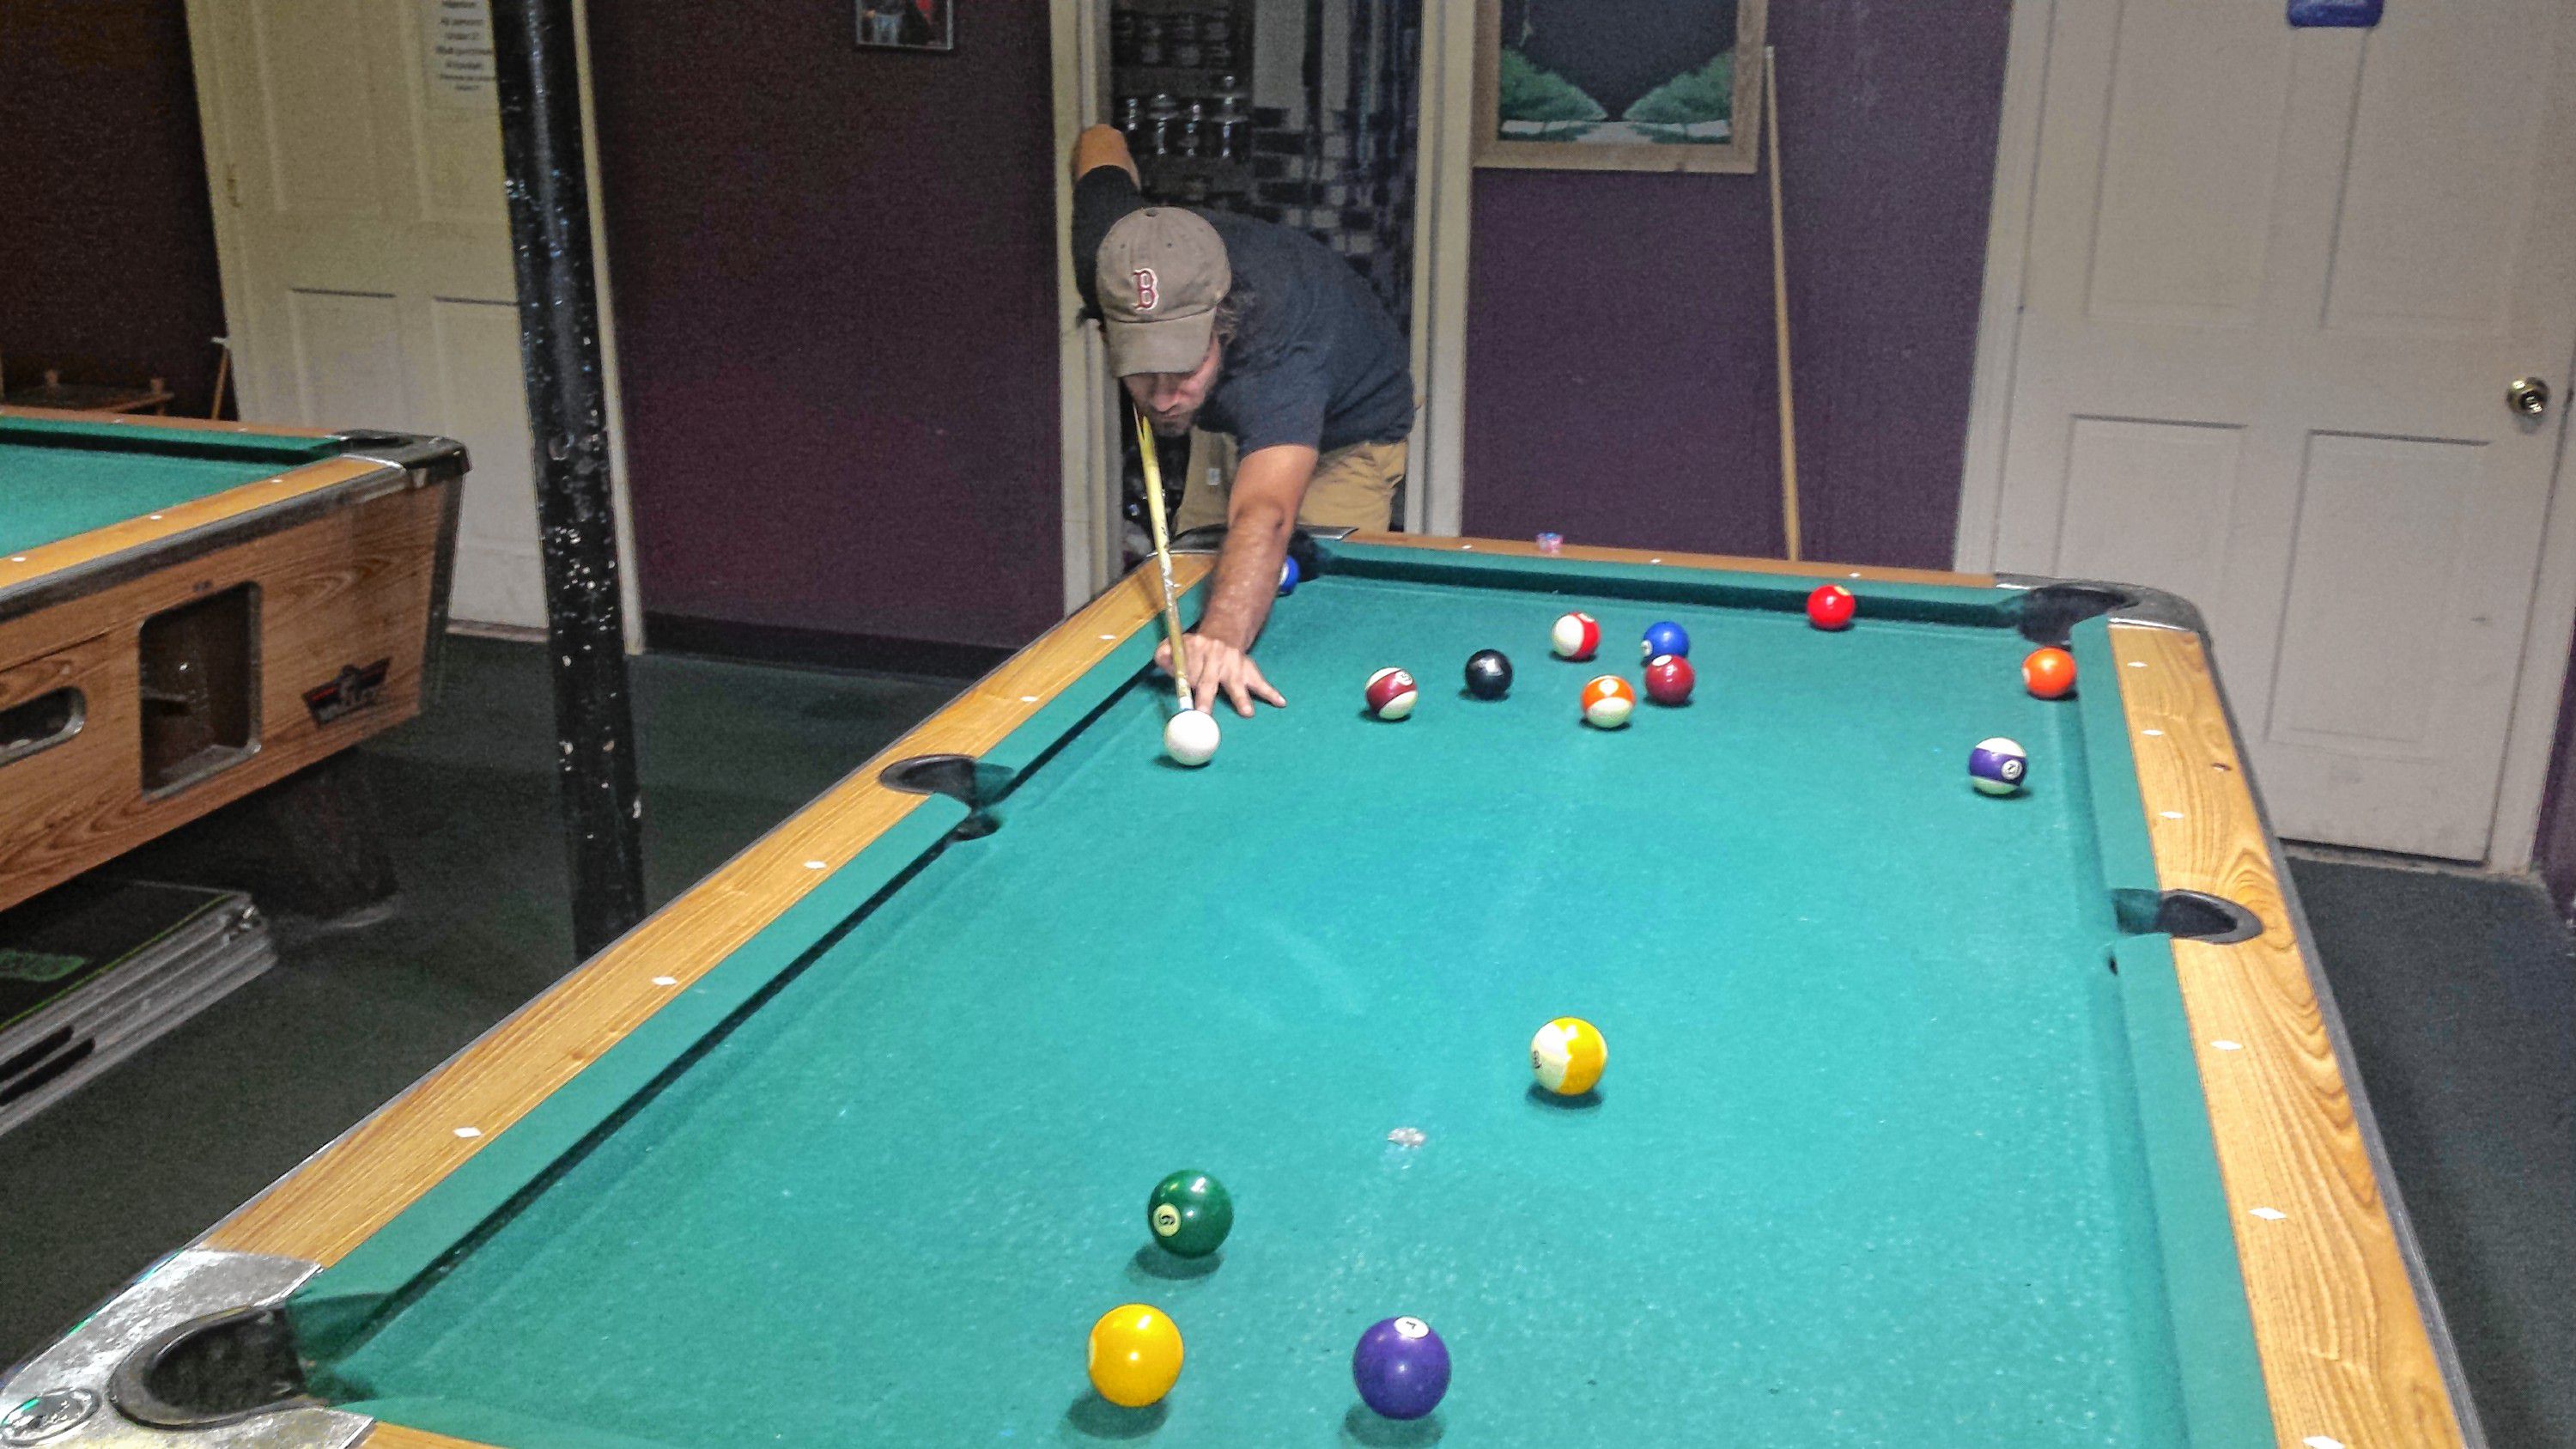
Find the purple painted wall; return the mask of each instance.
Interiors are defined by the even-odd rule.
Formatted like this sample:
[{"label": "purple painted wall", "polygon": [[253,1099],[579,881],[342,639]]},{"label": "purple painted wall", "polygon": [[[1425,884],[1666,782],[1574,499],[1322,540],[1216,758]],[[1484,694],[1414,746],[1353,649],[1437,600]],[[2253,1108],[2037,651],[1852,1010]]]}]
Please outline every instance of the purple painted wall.
[{"label": "purple painted wall", "polygon": [[[1475,176],[1467,353],[1465,525],[1468,532],[1516,538],[1552,529],[1577,542],[1777,555],[1783,547],[1766,176],[1683,176],[1486,169]],[[1772,0],[1767,21],[1781,60],[1786,227],[1805,553],[1836,561],[1947,567],[1951,558],[2008,23],[2008,0]]]},{"label": "purple painted wall", "polygon": [[157,374],[178,393],[177,411],[205,414],[218,356],[208,339],[224,330],[217,262],[183,7],[179,0],[87,0],[75,5],[0,1],[0,241],[0,353],[10,387],[35,386],[44,368],[59,368],[67,381],[139,385]]},{"label": "purple painted wall", "polygon": [[620,0],[591,9],[595,89],[641,583],[647,610],[712,620],[973,644],[1021,643],[1060,612],[1054,192],[1049,20],[1043,5],[963,6],[952,56],[855,50],[853,5],[757,0],[710,8],[699,0]]}]

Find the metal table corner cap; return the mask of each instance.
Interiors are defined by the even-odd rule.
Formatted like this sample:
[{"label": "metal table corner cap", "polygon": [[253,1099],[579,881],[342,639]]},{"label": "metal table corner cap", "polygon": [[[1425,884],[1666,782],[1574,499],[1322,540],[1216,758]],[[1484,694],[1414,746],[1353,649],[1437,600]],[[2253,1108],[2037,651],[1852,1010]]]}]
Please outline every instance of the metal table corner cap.
[{"label": "metal table corner cap", "polygon": [[43,1445],[47,1449],[101,1449],[106,1446],[206,1449],[349,1449],[372,1424],[367,1418],[317,1406],[290,1409],[207,1429],[182,1432],[149,1428],[123,1417],[108,1400],[108,1380],[128,1354],[172,1327],[207,1314],[281,1301],[319,1269],[317,1264],[275,1256],[188,1248],[161,1262],[59,1342],[23,1365],[0,1389],[0,1447]]}]

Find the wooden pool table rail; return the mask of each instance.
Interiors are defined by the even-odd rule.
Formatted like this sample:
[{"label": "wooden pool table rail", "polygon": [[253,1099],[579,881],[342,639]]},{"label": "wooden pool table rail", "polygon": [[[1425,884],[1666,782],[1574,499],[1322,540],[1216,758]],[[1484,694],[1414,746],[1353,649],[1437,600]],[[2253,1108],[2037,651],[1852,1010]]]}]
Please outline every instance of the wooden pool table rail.
[{"label": "wooden pool table rail", "polygon": [[2322,1444],[2446,1449],[2466,1441],[2394,1218],[2383,1200],[2376,1164],[2316,992],[2274,851],[2256,805],[2201,637],[2177,629],[2113,624],[2110,639],[2161,887],[2203,891],[2242,904],[2262,922],[2261,934],[2233,945],[2177,940],[2173,949],[2280,1449],[2309,1449]]},{"label": "wooden pool table rail", "polygon": [[93,411],[0,406],[0,417],[52,423],[74,422],[152,430],[184,430],[266,437],[318,438],[336,436],[334,430],[231,420],[214,420],[162,415],[141,416]]},{"label": "wooden pool table rail", "polygon": [[385,464],[359,456],[318,461],[274,477],[193,499],[0,558],[0,594],[33,581],[63,576],[134,549],[154,545],[222,522],[346,485],[384,470]]},{"label": "wooden pool table rail", "polygon": [[361,1442],[368,1449],[491,1449],[491,1447],[426,1431],[378,1421]]},{"label": "wooden pool table rail", "polygon": [[1565,544],[1549,556],[1532,541],[1445,537],[1396,533],[1364,532],[1350,534],[1351,542],[1446,552],[1473,552],[1512,557],[1554,557],[1567,560],[1714,569],[1816,579],[1819,583],[1849,580],[1985,588],[1996,585],[1994,576],[1921,569],[1808,562],[1702,553]]},{"label": "wooden pool table rail", "polygon": [[[348,455],[283,466],[279,475],[250,482],[0,557],[0,616],[20,612],[26,601],[12,595],[35,584],[49,601],[59,580],[77,581],[118,556],[261,516],[380,474],[387,492],[417,485],[360,447]],[[323,438],[342,436],[320,430],[212,421],[0,407],[0,419],[22,419],[48,424],[72,423],[156,432],[178,429],[258,437]],[[359,489],[342,502],[352,505],[371,499],[373,490]]]}]

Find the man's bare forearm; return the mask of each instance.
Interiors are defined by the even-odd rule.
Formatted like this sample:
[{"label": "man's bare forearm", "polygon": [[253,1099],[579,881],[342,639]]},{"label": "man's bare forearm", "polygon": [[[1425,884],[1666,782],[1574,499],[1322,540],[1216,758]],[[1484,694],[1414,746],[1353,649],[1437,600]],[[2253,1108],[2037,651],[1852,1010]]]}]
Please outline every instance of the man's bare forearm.
[{"label": "man's bare forearm", "polygon": [[1257,638],[1276,599],[1278,577],[1302,500],[1319,459],[1313,447],[1274,444],[1243,455],[1238,461],[1229,499],[1228,533],[1198,632],[1246,651]]},{"label": "man's bare forearm", "polygon": [[1292,532],[1292,517],[1271,503],[1253,503],[1234,510],[1208,601],[1197,631],[1248,651],[1260,633],[1276,598],[1280,569]]},{"label": "man's bare forearm", "polygon": [[1114,127],[1103,124],[1087,128],[1079,134],[1073,148],[1071,167],[1073,177],[1077,180],[1092,170],[1111,165],[1122,167],[1141,188],[1141,177],[1123,134]]}]

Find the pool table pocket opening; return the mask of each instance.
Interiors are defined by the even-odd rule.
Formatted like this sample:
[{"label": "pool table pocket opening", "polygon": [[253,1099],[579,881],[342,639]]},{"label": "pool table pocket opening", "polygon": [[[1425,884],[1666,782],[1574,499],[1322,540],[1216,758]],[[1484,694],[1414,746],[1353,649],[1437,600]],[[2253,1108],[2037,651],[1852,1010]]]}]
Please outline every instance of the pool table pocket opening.
[{"label": "pool table pocket opening", "polygon": [[993,833],[1001,824],[991,808],[1015,783],[1015,772],[979,762],[972,755],[951,753],[906,757],[886,766],[877,777],[888,788],[908,793],[945,796],[967,807],[969,815],[950,832],[949,840],[973,840]]},{"label": "pool table pocket opening", "polygon": [[2256,912],[2227,897],[2197,890],[2173,888],[2149,896],[2123,891],[2114,903],[2129,934],[2153,934],[2216,945],[2229,945],[2251,940],[2263,933],[2263,924]]}]

